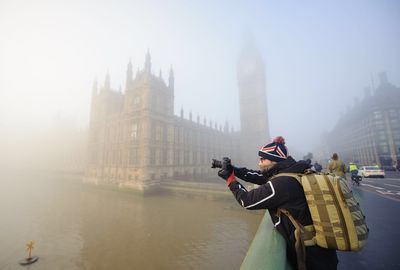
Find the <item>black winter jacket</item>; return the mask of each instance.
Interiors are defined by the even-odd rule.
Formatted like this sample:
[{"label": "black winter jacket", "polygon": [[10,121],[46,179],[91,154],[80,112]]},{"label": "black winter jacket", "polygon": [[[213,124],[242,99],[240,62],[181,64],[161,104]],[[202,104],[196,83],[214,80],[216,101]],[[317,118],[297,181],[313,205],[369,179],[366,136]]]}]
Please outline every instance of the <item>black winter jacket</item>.
[{"label": "black winter jacket", "polygon": [[[282,208],[288,210],[294,218],[303,225],[311,225],[312,221],[311,216],[302,187],[295,178],[286,176],[279,176],[269,181],[271,177],[279,173],[302,173],[310,167],[309,163],[302,161],[296,162],[290,155],[286,160],[278,163],[264,174],[259,171],[251,170],[244,168],[234,168],[234,172],[235,176],[247,182],[256,184],[261,186],[250,191],[246,190],[243,185],[236,181],[232,182],[229,187],[236,199],[242,207],[250,210],[263,209],[268,209],[274,225],[286,240],[287,248],[287,256],[288,260],[295,270],[297,268],[297,260],[295,248],[295,239],[294,232],[295,228],[287,217],[283,215],[279,218],[275,215],[277,208]],[[326,249],[316,246],[306,248],[306,265],[308,270],[319,269],[337,269],[337,258],[336,251],[331,249]]]}]

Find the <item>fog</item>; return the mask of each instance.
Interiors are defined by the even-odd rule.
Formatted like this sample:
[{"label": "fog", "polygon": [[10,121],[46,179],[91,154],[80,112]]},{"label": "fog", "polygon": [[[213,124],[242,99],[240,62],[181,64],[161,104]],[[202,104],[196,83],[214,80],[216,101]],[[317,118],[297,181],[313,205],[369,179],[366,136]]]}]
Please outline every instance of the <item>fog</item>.
[{"label": "fog", "polygon": [[268,110],[271,136],[285,136],[289,150],[300,154],[312,151],[322,135],[333,127],[346,108],[353,105],[355,98],[362,99],[364,88],[376,83],[378,72],[386,71],[390,82],[400,86],[400,5],[398,1],[333,1],[329,3],[318,1],[286,1],[282,3],[271,1],[45,1],[0,0],[0,124],[2,164],[38,160],[39,153],[47,160],[54,160],[56,153],[64,152],[72,158],[76,153],[67,145],[81,145],[88,128],[92,84],[95,79],[101,86],[108,71],[111,76],[111,88],[124,91],[127,64],[131,60],[134,70],[142,68],[147,50],[151,53],[153,74],[161,74],[166,81],[171,65],[175,75],[175,114],[183,108],[186,118],[189,113],[222,124],[227,120],[235,130],[240,130],[236,69],[239,56],[247,40],[252,39],[266,65]]}]

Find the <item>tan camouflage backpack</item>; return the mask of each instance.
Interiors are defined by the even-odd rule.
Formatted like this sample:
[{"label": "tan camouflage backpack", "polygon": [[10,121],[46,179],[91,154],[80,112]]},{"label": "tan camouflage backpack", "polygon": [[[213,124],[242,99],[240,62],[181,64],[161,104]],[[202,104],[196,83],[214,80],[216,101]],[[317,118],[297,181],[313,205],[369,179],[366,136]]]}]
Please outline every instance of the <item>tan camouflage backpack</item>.
[{"label": "tan camouflage backpack", "polygon": [[299,268],[304,260],[306,246],[318,245],[319,247],[334,249],[342,251],[359,251],[365,246],[368,236],[369,229],[366,224],[365,218],[358,203],[355,198],[345,179],[341,177],[328,174],[308,173],[304,174],[288,173],[282,173],[274,176],[271,180],[280,176],[288,176],[293,177],[302,185],[314,225],[304,226],[294,219],[288,211],[284,209],[278,209],[277,215],[284,214],[289,218],[295,227],[296,249],[298,258]]}]

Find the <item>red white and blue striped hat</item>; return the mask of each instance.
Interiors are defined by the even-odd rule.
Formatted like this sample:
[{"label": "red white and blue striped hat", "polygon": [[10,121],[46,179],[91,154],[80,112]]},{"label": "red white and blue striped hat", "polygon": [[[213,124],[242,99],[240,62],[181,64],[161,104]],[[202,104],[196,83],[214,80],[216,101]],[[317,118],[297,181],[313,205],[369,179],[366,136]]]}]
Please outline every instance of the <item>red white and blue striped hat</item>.
[{"label": "red white and blue striped hat", "polygon": [[266,159],[277,162],[282,161],[287,159],[288,154],[288,150],[286,146],[285,145],[285,141],[283,137],[279,136],[278,136],[270,143],[266,145],[259,150],[258,155],[263,158]]}]

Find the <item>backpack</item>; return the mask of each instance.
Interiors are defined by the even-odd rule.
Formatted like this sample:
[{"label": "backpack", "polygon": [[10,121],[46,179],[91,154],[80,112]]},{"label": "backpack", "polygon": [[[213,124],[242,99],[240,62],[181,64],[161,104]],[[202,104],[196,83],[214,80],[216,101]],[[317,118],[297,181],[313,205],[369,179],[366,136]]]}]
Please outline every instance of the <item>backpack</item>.
[{"label": "backpack", "polygon": [[317,172],[320,172],[322,170],[322,166],[318,163],[314,164],[314,167]]},{"label": "backpack", "polygon": [[282,173],[275,175],[272,179],[281,176],[289,176],[294,178],[302,185],[308,206],[312,217],[313,225],[304,226],[299,223],[287,210],[279,208],[277,212],[278,217],[282,214],[286,215],[295,227],[295,235],[296,241],[295,245],[299,264],[299,268],[301,268],[301,259],[305,260],[305,247],[310,246],[317,245],[321,247],[343,251],[359,251],[365,246],[369,230],[366,224],[365,218],[358,203],[355,198],[345,179],[341,177],[328,174],[323,174],[308,172],[304,174],[290,173]]}]

